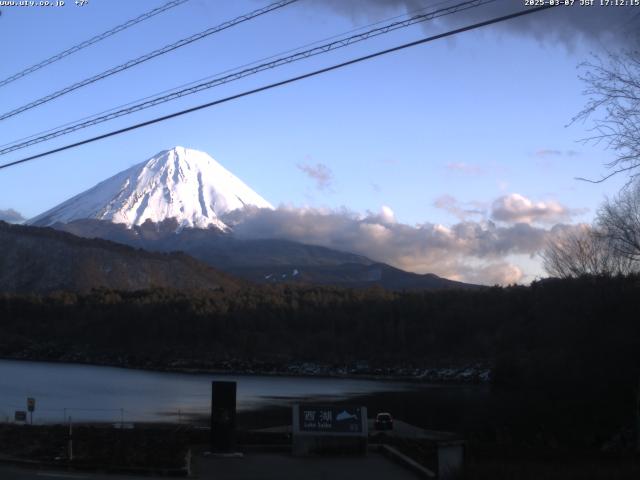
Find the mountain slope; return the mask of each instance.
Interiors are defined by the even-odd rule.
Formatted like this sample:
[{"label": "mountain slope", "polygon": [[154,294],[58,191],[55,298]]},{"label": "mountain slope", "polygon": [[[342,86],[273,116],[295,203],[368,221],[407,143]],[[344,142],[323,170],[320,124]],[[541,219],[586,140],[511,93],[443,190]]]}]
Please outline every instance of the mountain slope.
[{"label": "mountain slope", "polygon": [[120,173],[27,222],[35,226],[49,226],[86,238],[101,238],[155,252],[181,251],[213,267],[258,283],[274,283],[285,282],[362,287],[377,285],[390,289],[455,288],[469,286],[432,275],[420,275],[406,272],[363,256],[314,245],[308,245],[279,238],[259,239],[238,238],[232,231],[248,210],[274,207],[205,153],[176,146]]},{"label": "mountain slope", "polygon": [[367,265],[375,262],[363,256],[335,250],[320,246],[309,245],[283,239],[239,239],[232,234],[213,229],[184,228],[176,235],[177,222],[172,219],[157,223],[148,222],[131,228],[109,222],[93,220],[79,220],[64,224],[54,224],[53,227],[85,238],[101,238],[151,251],[183,251],[218,268],[261,266],[334,266],[346,263],[359,263]]},{"label": "mountain slope", "polygon": [[479,286],[455,281],[440,277],[434,274],[418,274],[404,271],[383,263],[362,264],[358,263],[346,263],[341,265],[329,266],[311,266],[294,268],[281,266],[235,266],[224,270],[231,274],[258,283],[295,283],[319,285],[328,285],[351,288],[362,288],[377,286],[390,290],[427,290],[480,288]]},{"label": "mountain slope", "polygon": [[164,287],[182,289],[218,289],[233,290],[239,288],[242,282],[201,263],[190,257],[180,253],[164,254],[147,252],[104,240],[80,238],[70,234],[52,229],[13,225],[0,221],[0,292],[45,292],[59,290],[82,292],[101,287],[123,290],[138,290],[153,287]]},{"label": "mountain slope", "polygon": [[28,221],[33,226],[49,226],[57,222],[66,223],[80,219],[97,219],[123,224],[129,227],[142,224],[146,221],[159,222],[169,218],[175,218],[180,226],[205,228],[212,226],[225,231],[227,226],[219,219],[220,215],[246,207],[273,208],[269,203],[206,153],[181,147],[161,152],[150,159],[121,172],[55,207]]},{"label": "mountain slope", "polygon": [[404,271],[359,255],[318,246],[277,239],[238,239],[234,235],[213,229],[186,228],[176,235],[176,220],[167,220],[158,224],[148,223],[130,228],[109,222],[92,220],[80,220],[65,224],[55,224],[53,227],[81,236],[92,238],[103,238],[152,251],[182,251],[220,270],[256,283],[294,283],[328,285],[359,288],[377,285],[392,290],[436,289],[445,288],[469,288],[475,286],[442,278],[432,274],[422,275]]}]

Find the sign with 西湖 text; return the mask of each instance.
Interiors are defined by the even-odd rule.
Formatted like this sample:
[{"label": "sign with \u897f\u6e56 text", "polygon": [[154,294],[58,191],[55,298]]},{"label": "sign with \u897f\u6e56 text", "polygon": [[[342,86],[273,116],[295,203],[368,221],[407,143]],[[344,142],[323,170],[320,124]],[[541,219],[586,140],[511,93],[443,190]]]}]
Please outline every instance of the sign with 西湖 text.
[{"label": "sign with \u897f\u6e56 text", "polygon": [[363,411],[362,407],[345,407],[309,405],[299,405],[299,413],[298,417],[299,425],[299,430],[303,432],[328,433],[347,433],[360,434],[363,430]]},{"label": "sign with \u897f\u6e56 text", "polygon": [[366,454],[368,439],[368,429],[367,408],[362,406],[327,405],[307,404],[293,405],[292,426],[292,455],[299,456],[322,454]]}]

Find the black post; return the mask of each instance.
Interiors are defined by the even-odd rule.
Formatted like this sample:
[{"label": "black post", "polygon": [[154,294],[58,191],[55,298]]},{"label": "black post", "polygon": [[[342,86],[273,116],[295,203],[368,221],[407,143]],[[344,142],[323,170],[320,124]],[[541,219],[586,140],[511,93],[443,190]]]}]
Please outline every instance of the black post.
[{"label": "black post", "polygon": [[229,452],[235,449],[236,406],[236,382],[226,381],[212,381],[212,388],[211,417],[211,443],[212,451],[217,452]]},{"label": "black post", "polygon": [[636,452],[640,454],[640,381],[639,379],[638,388],[636,394],[636,448]]}]

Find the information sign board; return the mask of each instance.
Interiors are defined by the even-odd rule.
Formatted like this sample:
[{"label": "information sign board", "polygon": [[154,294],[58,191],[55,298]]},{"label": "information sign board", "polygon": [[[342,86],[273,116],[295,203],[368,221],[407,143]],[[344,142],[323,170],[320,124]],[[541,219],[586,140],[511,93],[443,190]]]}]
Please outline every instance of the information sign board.
[{"label": "information sign board", "polygon": [[356,407],[305,405],[299,405],[299,431],[305,432],[324,433],[346,433],[361,434],[363,431],[363,416],[362,407]]}]

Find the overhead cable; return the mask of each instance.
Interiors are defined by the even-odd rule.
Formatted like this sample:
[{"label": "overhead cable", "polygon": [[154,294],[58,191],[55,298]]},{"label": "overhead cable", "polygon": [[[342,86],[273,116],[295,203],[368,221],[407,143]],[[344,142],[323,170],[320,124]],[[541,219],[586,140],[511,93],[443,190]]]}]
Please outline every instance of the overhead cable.
[{"label": "overhead cable", "polygon": [[422,14],[416,15],[406,20],[398,21],[361,33],[327,43],[299,52],[229,74],[180,90],[165,95],[161,95],[121,109],[64,127],[35,138],[0,149],[0,156],[15,151],[92,126],[168,102],[173,100],[250,76],[258,73],[341,48],[384,34],[419,23],[481,6],[496,1],[494,0],[469,0],[453,6]]},{"label": "overhead cable", "polygon": [[[265,62],[269,60],[275,59],[281,56],[317,45],[360,31],[394,20],[416,14],[417,12],[426,10],[430,7],[423,7],[404,14],[394,16],[379,20],[375,22],[357,27],[348,31],[318,40],[265,57],[204,77],[158,92],[128,102],[102,111],[94,114],[88,115],[76,120],[70,121],[60,125],[22,137],[0,145],[0,149],[36,138],[74,124],[83,122],[116,111],[143,101],[188,87],[192,86],[207,80]],[[453,3],[452,0],[445,0],[430,6],[433,7],[448,3]]]},{"label": "overhead cable", "polygon": [[241,98],[313,77],[388,54],[472,30],[506,21],[552,8],[554,5],[545,5],[531,8],[452,30],[363,56],[337,64],[247,91],[166,115],[103,134],[8,163],[0,165],[0,169],[4,169],[63,151],[104,139],[194,112]]},{"label": "overhead cable", "polygon": [[153,17],[170,9],[185,3],[190,0],[171,0],[165,4],[142,14],[124,23],[69,48],[27,68],[0,81],[0,87],[4,86],[12,82],[30,74],[44,67],[62,59],[94,44]]},{"label": "overhead cable", "polygon": [[59,97],[118,73],[126,70],[147,61],[192,43],[229,28],[290,4],[299,0],[280,0],[271,4],[235,18],[231,20],[188,37],[182,39],[178,41],[109,69],[101,73],[85,79],[10,111],[0,115],[0,120],[4,120],[51,101]]}]

